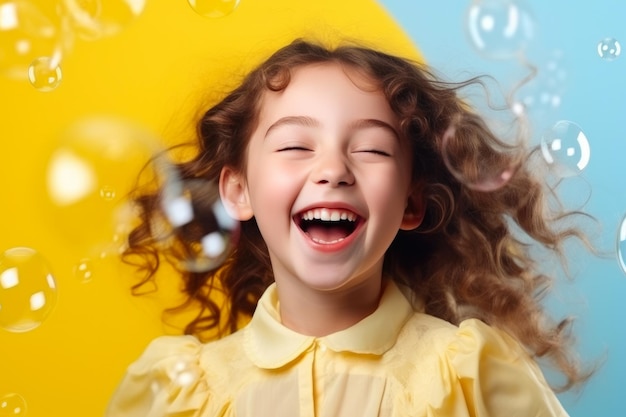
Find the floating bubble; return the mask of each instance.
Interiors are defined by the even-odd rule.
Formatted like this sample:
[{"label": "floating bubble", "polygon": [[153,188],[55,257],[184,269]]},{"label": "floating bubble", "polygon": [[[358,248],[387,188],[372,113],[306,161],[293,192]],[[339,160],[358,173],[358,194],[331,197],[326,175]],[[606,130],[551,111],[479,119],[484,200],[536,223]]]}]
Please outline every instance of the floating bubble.
[{"label": "floating bubble", "polygon": [[557,50],[553,52],[547,60],[538,64],[535,75],[519,87],[513,94],[514,105],[517,105],[540,125],[551,118],[561,105],[562,100],[562,96],[565,90],[567,75],[563,61],[563,56],[562,52]]},{"label": "floating bubble", "polygon": [[467,13],[467,24],[466,28],[472,44],[483,56],[493,59],[505,59],[517,56],[524,50],[533,36],[534,22],[530,13],[521,1],[503,0],[478,0],[472,2]]},{"label": "floating bubble", "polygon": [[127,27],[132,21],[142,13],[145,7],[146,0],[61,0],[62,8],[62,12],[69,20],[76,34],[83,39],[92,40],[117,34]]},{"label": "floating bubble", "polygon": [[578,125],[569,121],[563,120],[558,122],[550,129],[543,134],[541,141],[541,149],[544,159],[559,177],[568,177],[578,175],[583,171],[588,164],[590,159],[590,146],[586,135]]},{"label": "floating bubble", "polygon": [[65,130],[49,159],[46,178],[47,202],[50,206],[48,211],[61,236],[65,236],[69,242],[86,251],[86,257],[101,256],[103,252],[118,253],[123,240],[119,235],[132,226],[127,224],[130,220],[127,195],[135,186],[142,168],[153,169],[152,165],[147,165],[151,157],[160,150],[156,137],[143,128],[133,123],[110,117],[93,117],[75,123]]},{"label": "floating bubble", "polygon": [[622,219],[619,226],[618,230],[617,239],[617,260],[621,270],[626,275],[626,214]]},{"label": "floating bubble", "polygon": [[0,257],[0,327],[10,332],[27,332],[39,326],[48,316],[55,306],[57,298],[56,284],[47,262],[42,255],[33,249],[24,247],[17,247],[5,251]]},{"label": "floating bubble", "polygon": [[27,405],[25,399],[21,395],[14,393],[8,393],[0,397],[0,416],[13,416],[11,417],[20,416],[25,416],[27,413]]},{"label": "floating bubble", "polygon": [[38,90],[44,92],[48,92],[57,88],[62,79],[62,72],[58,61],[53,57],[41,57],[34,60],[31,64],[28,70],[28,77],[31,84]]},{"label": "floating bubble", "polygon": [[178,181],[171,174],[162,194],[161,205],[164,217],[159,221],[163,224],[152,225],[152,231],[160,231],[161,241],[165,242],[176,235],[189,244],[180,266],[184,269],[195,272],[201,272],[219,267],[227,257],[232,246],[238,236],[239,228],[239,222],[230,217],[220,200],[217,186],[215,183],[200,179]]},{"label": "floating bubble", "polygon": [[[490,134],[482,136],[477,135],[474,128],[474,122],[458,116],[452,122],[442,137],[442,153],[443,159],[450,173],[460,182],[472,189],[480,191],[494,191],[507,184],[521,163],[521,155],[515,154],[515,149],[522,144],[523,136],[518,132],[506,132],[499,127],[493,126]],[[521,118],[518,126],[514,123],[509,124],[509,129],[523,128]]]},{"label": "floating bubble", "polygon": [[38,58],[53,56],[59,48],[58,37],[58,31],[52,20],[37,6],[27,0],[0,0],[0,74],[13,79],[26,80],[28,76],[28,69]]},{"label": "floating bubble", "polygon": [[88,258],[82,258],[74,267],[74,274],[77,279],[81,282],[85,283],[91,281],[93,277],[94,273],[94,261]]},{"label": "floating bubble", "polygon": [[238,6],[241,0],[188,0],[189,4],[195,12],[203,16],[213,18],[219,18],[231,14]]},{"label": "floating bubble", "polygon": [[607,37],[600,41],[597,46],[597,51],[599,56],[603,59],[609,61],[615,60],[621,53],[621,47],[620,43],[615,38]]}]

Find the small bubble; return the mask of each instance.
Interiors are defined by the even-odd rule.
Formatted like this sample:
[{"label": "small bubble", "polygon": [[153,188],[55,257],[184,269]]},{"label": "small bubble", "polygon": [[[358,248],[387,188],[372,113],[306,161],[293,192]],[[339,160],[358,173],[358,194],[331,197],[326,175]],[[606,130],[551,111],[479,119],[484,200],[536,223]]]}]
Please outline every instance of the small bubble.
[{"label": "small bubble", "polygon": [[24,247],[8,249],[0,257],[0,328],[13,332],[26,332],[38,327],[48,316],[55,306],[57,298],[56,283],[47,262],[42,255],[33,249]]},{"label": "small bubble", "polygon": [[94,272],[94,263],[91,259],[83,258],[77,263],[74,268],[74,274],[76,278],[80,281],[84,283],[89,282],[93,278]]},{"label": "small bubble", "polygon": [[578,125],[569,121],[563,120],[558,122],[550,129],[543,134],[541,141],[541,148],[544,159],[553,170],[561,177],[568,177],[579,175],[585,168],[588,164],[590,159],[590,146],[586,135]]},{"label": "small bubble", "polygon": [[238,6],[241,0],[188,0],[189,4],[195,12],[202,16],[213,18],[220,18],[231,14]]},{"label": "small bubble", "polygon": [[103,199],[107,201],[111,201],[115,199],[116,195],[116,192],[114,187],[105,185],[100,190],[100,195]]},{"label": "small bubble", "polygon": [[0,397],[0,416],[14,416],[25,416],[27,413],[27,405],[25,399],[21,395],[14,393],[10,393],[4,395]]},{"label": "small bubble", "polygon": [[48,92],[57,88],[61,82],[62,78],[62,72],[60,67],[53,58],[47,57],[40,57],[33,61],[28,70],[28,78],[31,84],[38,90],[44,92]]},{"label": "small bubble", "polygon": [[621,47],[620,43],[615,38],[607,37],[600,41],[597,46],[597,51],[599,56],[603,59],[607,61],[612,61],[616,59],[621,53]]},{"label": "small bubble", "polygon": [[495,59],[507,59],[515,56],[524,50],[533,36],[534,26],[533,18],[522,2],[516,1],[488,0],[478,0],[472,2],[467,13],[467,24],[466,29],[473,45],[484,57]]}]

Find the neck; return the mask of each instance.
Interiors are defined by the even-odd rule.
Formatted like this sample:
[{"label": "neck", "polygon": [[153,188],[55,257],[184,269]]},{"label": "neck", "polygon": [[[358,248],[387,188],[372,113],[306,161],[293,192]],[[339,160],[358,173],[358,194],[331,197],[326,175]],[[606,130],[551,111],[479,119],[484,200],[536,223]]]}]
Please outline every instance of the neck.
[{"label": "neck", "polygon": [[352,326],[374,312],[378,306],[383,289],[382,279],[373,282],[369,281],[354,287],[339,291],[332,291],[316,290],[309,288],[294,288],[294,284],[290,282],[284,283],[277,282],[277,291],[280,304],[281,321],[287,327],[301,334],[320,337],[340,331]]}]

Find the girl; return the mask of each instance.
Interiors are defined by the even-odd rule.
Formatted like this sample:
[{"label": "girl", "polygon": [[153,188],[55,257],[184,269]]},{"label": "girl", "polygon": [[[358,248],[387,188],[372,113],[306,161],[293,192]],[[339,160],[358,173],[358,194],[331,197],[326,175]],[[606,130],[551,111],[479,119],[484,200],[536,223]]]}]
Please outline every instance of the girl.
[{"label": "girl", "polygon": [[[183,273],[188,300],[202,303],[203,311],[186,327],[186,336],[159,336],[130,368],[110,403],[107,416],[292,416],[443,416],[567,416],[534,360],[545,359],[563,373],[567,390],[586,379],[569,350],[568,321],[554,322],[544,313],[538,298],[551,279],[538,271],[531,254],[531,244],[539,244],[560,256],[563,239],[580,235],[575,228],[553,224],[545,206],[543,183],[530,170],[531,154],[503,145],[456,92],[477,80],[451,86],[438,80],[424,67],[401,58],[359,46],[343,46],[333,49],[299,40],[278,51],[246,77],[240,86],[205,114],[199,124],[196,155],[177,166],[182,180],[202,179],[219,182],[219,195],[230,215],[241,222],[239,240],[220,269]],[[151,226],[161,211],[159,191],[138,196],[143,222],[130,234],[126,257],[145,257],[146,282],[155,276],[161,249],[170,260],[193,250],[189,235],[208,224],[194,221],[177,230],[176,244],[164,250]],[[511,167],[502,186],[488,193],[467,185],[447,169],[446,158],[469,180],[481,174],[480,157],[492,166]],[[214,291],[223,292],[230,306],[223,318]],[[218,329],[222,338],[206,343],[199,341],[204,331]],[[194,207],[211,207],[206,194],[192,195]],[[250,322],[238,331],[238,322],[252,314]]]}]

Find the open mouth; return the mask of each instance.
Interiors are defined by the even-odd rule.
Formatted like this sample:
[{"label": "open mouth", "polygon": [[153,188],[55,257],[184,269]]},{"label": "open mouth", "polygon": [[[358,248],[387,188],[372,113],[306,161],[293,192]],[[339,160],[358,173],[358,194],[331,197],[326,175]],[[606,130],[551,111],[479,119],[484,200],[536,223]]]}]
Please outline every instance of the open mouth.
[{"label": "open mouth", "polygon": [[313,241],[320,244],[331,244],[339,242],[349,236],[355,231],[360,220],[359,216],[351,211],[339,209],[316,208],[300,213],[296,218],[296,222],[302,231]]}]

